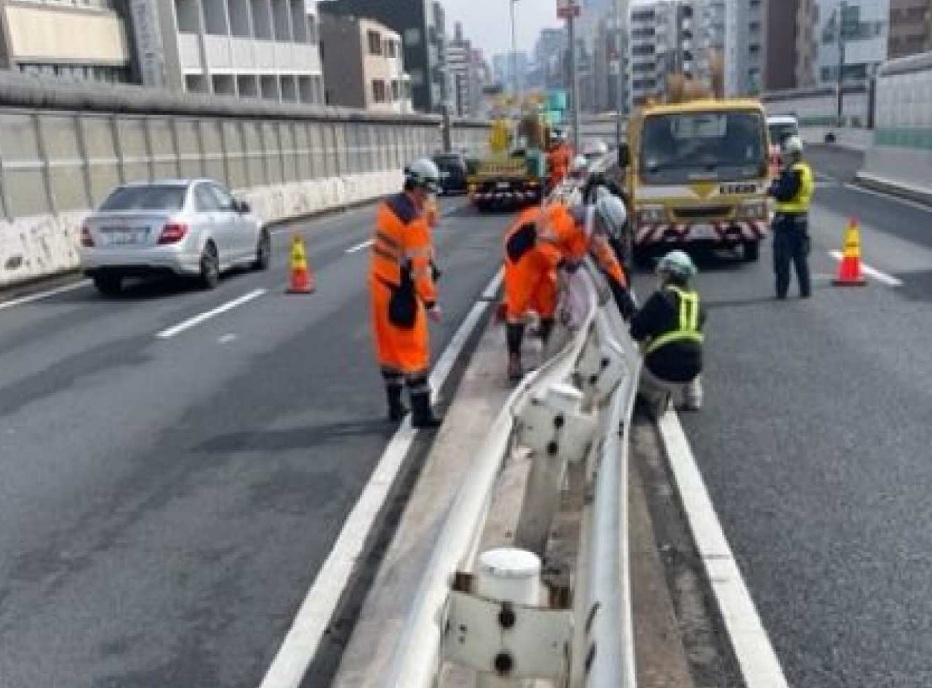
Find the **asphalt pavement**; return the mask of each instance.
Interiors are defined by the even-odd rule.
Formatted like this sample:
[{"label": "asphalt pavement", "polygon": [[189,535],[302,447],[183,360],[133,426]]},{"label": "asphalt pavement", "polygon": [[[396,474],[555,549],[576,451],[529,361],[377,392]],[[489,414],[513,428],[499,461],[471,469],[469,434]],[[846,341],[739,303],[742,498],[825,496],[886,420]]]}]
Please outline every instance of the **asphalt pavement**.
[{"label": "asphalt pavement", "polygon": [[[929,352],[932,330],[932,210],[848,186],[860,162],[860,154],[814,147],[809,153],[819,181],[811,217],[815,293],[809,301],[797,298],[794,284],[788,301],[775,301],[769,242],[756,265],[712,257],[701,258],[697,285],[710,312],[707,328],[706,405],[700,414],[683,414],[683,423],[726,534],[791,686],[829,688],[926,688],[932,684],[932,454],[930,447],[932,357]],[[864,288],[838,288],[829,284],[838,262],[829,252],[841,250],[846,221],[853,217],[861,223],[864,263],[878,271]],[[653,286],[650,276],[636,279],[641,293]]]},{"label": "asphalt pavement", "polygon": [[[270,272],[230,274],[212,293],[171,282],[132,285],[118,298],[102,298],[87,284],[38,300],[0,309],[0,688],[70,687],[258,687],[319,569],[395,428],[384,420],[385,402],[371,343],[366,278],[374,205],[283,227],[274,237],[275,260]],[[449,200],[435,241],[445,274],[439,288],[446,321],[433,329],[432,348],[439,354],[499,266],[504,216],[475,216],[461,200]],[[314,295],[285,295],[289,233],[304,232],[318,288]],[[191,319],[235,301],[239,304],[193,325]]]}]

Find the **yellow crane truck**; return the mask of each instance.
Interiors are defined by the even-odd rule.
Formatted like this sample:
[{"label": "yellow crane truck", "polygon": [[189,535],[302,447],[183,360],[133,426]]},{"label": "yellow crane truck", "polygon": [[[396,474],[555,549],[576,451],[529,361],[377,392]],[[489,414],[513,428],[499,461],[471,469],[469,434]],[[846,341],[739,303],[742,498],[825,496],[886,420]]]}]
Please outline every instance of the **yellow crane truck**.
[{"label": "yellow crane truck", "polygon": [[673,248],[703,247],[740,251],[745,261],[758,261],[760,243],[768,233],[769,145],[765,110],[758,101],[750,99],[717,99],[704,96],[683,102],[644,105],[631,119],[628,128],[628,142],[619,152],[624,191],[631,208],[632,221],[629,239],[635,262],[646,266],[659,254]]}]

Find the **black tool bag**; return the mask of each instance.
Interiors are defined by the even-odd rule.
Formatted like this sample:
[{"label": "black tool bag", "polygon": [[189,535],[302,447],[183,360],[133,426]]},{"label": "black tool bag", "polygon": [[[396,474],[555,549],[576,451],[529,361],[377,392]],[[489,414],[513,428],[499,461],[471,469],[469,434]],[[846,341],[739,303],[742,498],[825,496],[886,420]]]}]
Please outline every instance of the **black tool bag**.
[{"label": "black tool bag", "polygon": [[389,320],[394,326],[404,329],[411,329],[415,325],[417,313],[417,297],[410,271],[410,265],[404,265],[401,270],[401,280],[398,286],[392,288],[392,295],[389,302]]}]

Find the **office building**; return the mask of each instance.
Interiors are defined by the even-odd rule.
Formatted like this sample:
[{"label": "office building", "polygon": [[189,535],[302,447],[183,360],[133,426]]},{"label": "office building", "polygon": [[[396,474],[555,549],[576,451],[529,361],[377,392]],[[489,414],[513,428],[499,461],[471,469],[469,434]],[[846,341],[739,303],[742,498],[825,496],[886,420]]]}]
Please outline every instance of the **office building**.
[{"label": "office building", "polygon": [[387,26],[401,36],[404,50],[403,60],[406,71],[410,74],[413,107],[416,111],[440,113],[448,94],[449,86],[445,60],[446,55],[445,14],[441,3],[431,0],[330,0],[318,3],[322,10],[330,13],[372,18]]},{"label": "office building", "polygon": [[447,68],[450,76],[453,113],[461,117],[477,117],[481,104],[481,90],[483,83],[483,60],[481,52],[475,49],[470,41],[464,37],[462,23],[456,22],[454,30],[454,37],[447,45]]},{"label": "office building", "polygon": [[322,103],[324,94],[320,56],[316,3],[303,0],[131,0],[133,37],[139,56],[142,81],[146,85],[194,93],[259,98],[284,102]]},{"label": "office building", "polygon": [[764,17],[763,0],[728,0],[725,4],[725,21],[726,25],[725,44],[725,91],[728,96],[752,95],[762,92]]},{"label": "office building", "polygon": [[888,53],[888,59],[898,58],[922,52],[932,51],[932,0],[890,0],[890,11]]},{"label": "office building", "polygon": [[762,49],[763,54],[762,65],[762,86],[764,91],[772,91],[796,88],[797,41],[796,36],[797,32],[798,0],[769,0],[764,6]]},{"label": "office building", "polygon": [[32,0],[28,2],[11,2],[0,0],[0,22],[2,29],[0,44],[0,67],[31,74],[92,82],[139,82],[138,66],[134,61],[129,33],[127,3],[115,0],[86,0],[72,3],[50,0]]},{"label": "office building", "polygon": [[327,104],[378,111],[403,113],[412,112],[410,78],[404,71],[402,41],[400,35],[375,20],[322,12],[320,17],[321,47]]}]

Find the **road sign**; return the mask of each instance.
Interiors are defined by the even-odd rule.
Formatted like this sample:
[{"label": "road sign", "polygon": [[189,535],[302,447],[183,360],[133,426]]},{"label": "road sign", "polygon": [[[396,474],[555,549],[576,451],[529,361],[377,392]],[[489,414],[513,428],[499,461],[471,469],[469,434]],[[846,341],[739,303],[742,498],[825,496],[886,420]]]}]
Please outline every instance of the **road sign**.
[{"label": "road sign", "polygon": [[580,5],[578,4],[578,0],[557,0],[557,17],[563,19],[575,18],[580,16]]}]

